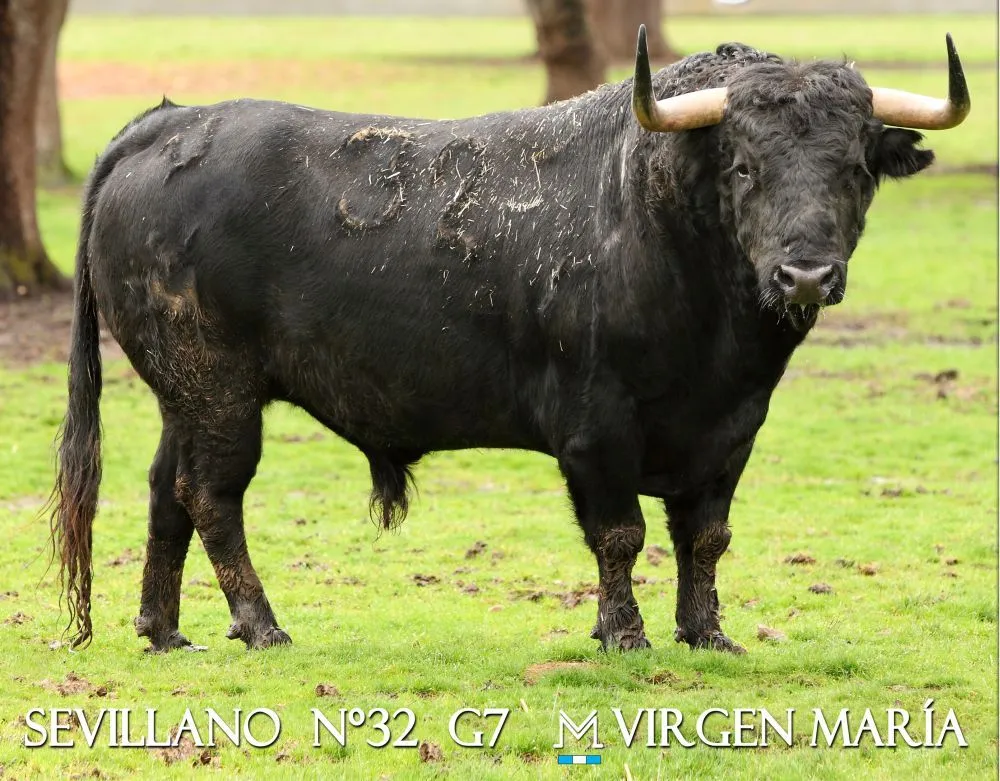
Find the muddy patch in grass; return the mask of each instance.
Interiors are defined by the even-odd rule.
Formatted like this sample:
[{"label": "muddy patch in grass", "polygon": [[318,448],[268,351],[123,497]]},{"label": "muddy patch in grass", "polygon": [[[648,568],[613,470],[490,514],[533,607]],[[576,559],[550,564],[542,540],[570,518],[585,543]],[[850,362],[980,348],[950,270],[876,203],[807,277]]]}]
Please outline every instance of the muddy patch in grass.
[{"label": "muddy patch in grass", "polygon": [[165,95],[181,103],[185,102],[185,95],[221,95],[265,97],[286,90],[289,84],[308,84],[317,91],[333,92],[343,88],[344,84],[371,83],[389,83],[406,75],[406,68],[376,63],[324,59],[310,60],[288,60],[265,58],[240,61],[149,63],[102,61],[61,61],[58,65],[58,80],[61,100],[74,100],[129,96],[149,97],[150,105],[159,102],[160,96]]},{"label": "muddy patch in grass", "polygon": [[113,559],[107,562],[107,566],[118,567],[133,563],[144,561],[144,553],[135,551],[131,548],[125,548],[121,553]]},{"label": "muddy patch in grass", "polygon": [[173,726],[170,731],[168,739],[171,744],[177,744],[162,748],[151,748],[157,757],[167,765],[189,761],[193,767],[203,766],[220,767],[221,763],[217,751],[213,749],[199,748],[190,736],[185,735],[178,740],[179,726]]},{"label": "muddy patch in grass", "polygon": [[670,551],[658,545],[651,545],[646,548],[646,557],[649,564],[653,566],[659,566],[665,558],[669,558],[672,555]]},{"label": "muddy patch in grass", "polygon": [[[824,311],[820,321],[808,338],[811,344],[849,348],[889,344],[915,344],[933,346],[955,346],[978,347],[992,343],[991,339],[977,334],[968,335],[928,333],[912,326],[910,311],[879,311],[860,314],[849,311],[831,310]],[[977,319],[968,324],[980,327],[995,326],[995,319],[985,320]],[[960,308],[950,306],[945,301],[944,308]],[[795,377],[796,370],[785,375]]]},{"label": "muddy patch in grass", "polygon": [[645,678],[645,682],[655,685],[662,685],[673,686],[680,683],[681,679],[677,674],[669,670],[660,670]]},{"label": "muddy patch in grass", "polygon": [[[73,300],[72,293],[69,289],[37,297],[4,301],[0,300],[0,364],[20,366],[49,361],[63,363],[67,361],[71,325],[73,314]],[[106,330],[101,330],[101,350],[103,360],[111,360],[122,357],[122,351]]]},{"label": "muddy patch in grass", "polygon": [[600,593],[599,588],[595,585],[584,585],[564,593],[556,595],[560,600],[562,606],[567,609],[573,609],[585,601],[596,601]]},{"label": "muddy patch in grass", "polygon": [[535,685],[544,677],[556,672],[571,670],[585,670],[596,669],[596,665],[590,662],[576,661],[553,662],[534,663],[524,671],[523,678],[526,685]]},{"label": "muddy patch in grass", "polygon": [[109,685],[102,684],[94,685],[90,681],[70,670],[62,682],[55,682],[45,678],[37,684],[48,691],[53,691],[64,697],[72,696],[86,693],[96,697],[104,697],[109,695]]},{"label": "muddy patch in grass", "polygon": [[419,745],[418,751],[420,761],[424,763],[435,762],[440,762],[444,760],[443,750],[439,744],[427,741],[422,741]]}]

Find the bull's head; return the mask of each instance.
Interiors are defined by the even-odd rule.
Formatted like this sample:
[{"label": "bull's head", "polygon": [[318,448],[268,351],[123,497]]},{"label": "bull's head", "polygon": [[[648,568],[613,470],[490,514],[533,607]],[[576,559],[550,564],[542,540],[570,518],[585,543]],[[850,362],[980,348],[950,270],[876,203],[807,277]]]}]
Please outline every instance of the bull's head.
[{"label": "bull's head", "polygon": [[652,132],[673,132],[718,125],[720,214],[742,251],[756,269],[762,305],[785,315],[796,330],[810,329],[821,306],[839,303],[845,294],[847,263],[857,244],[877,185],[886,177],[907,177],[927,167],[933,159],[933,152],[916,148],[923,136],[909,128],[944,129],[958,125],[969,112],[970,102],[962,67],[949,34],[947,41],[950,81],[949,97],[945,101],[885,88],[870,88],[850,65],[826,62],[796,65],[764,60],[742,69],[725,87],[706,89],[657,101],[653,94],[644,27],[640,27],[633,90],[633,111],[641,126]]}]

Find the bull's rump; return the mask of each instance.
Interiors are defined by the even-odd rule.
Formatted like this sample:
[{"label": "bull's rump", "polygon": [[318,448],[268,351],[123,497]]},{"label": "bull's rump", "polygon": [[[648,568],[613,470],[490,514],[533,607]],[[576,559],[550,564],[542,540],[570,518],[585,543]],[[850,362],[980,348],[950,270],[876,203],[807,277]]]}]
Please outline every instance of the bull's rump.
[{"label": "bull's rump", "polygon": [[455,199],[484,184],[480,151],[460,123],[427,123],[321,112],[283,104],[241,101],[202,108],[166,108],[140,121],[116,143],[121,158],[100,188],[89,249],[99,304],[112,332],[142,376],[164,401],[194,410],[232,402],[234,407],[283,398],[298,403],[350,439],[367,446],[430,449],[473,446],[544,447],[531,422],[532,366],[513,357],[537,336],[518,253],[494,236],[488,250],[465,239],[495,229],[481,204],[458,213]]}]

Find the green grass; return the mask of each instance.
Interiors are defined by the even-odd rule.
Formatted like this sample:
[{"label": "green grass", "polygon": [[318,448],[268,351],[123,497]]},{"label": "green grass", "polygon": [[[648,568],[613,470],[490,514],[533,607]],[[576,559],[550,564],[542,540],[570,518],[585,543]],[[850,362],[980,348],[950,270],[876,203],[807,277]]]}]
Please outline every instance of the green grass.
[{"label": "green grass", "polygon": [[[984,176],[924,176],[882,188],[851,266],[847,300],[829,312],[792,360],[732,507],[733,545],[719,567],[725,629],[751,651],[745,658],[691,652],[673,643],[674,566],[639,558],[637,593],[655,650],[626,656],[600,654],[588,637],[596,603],[564,608],[560,596],[597,579],[550,459],[519,452],[465,452],[430,456],[417,470],[419,497],[400,533],[377,536],[366,516],[368,479],[364,458],[294,409],[276,406],[266,418],[265,456],[247,499],[247,528],[253,559],[294,646],[254,654],[223,638],[229,615],[201,545],[193,543],[184,577],[181,629],[207,653],[146,657],[130,625],[137,608],[145,537],[146,473],[159,435],[155,401],[123,361],[105,365],[105,476],[95,538],[95,644],[83,654],[48,648],[62,628],[52,574],[45,571],[46,524],[34,515],[52,480],[52,438],[66,404],[63,366],[0,367],[0,525],[8,541],[0,550],[0,622],[22,613],[23,623],[0,623],[0,776],[19,778],[101,772],[102,777],[180,777],[193,773],[190,757],[169,766],[155,753],[136,749],[25,750],[22,717],[29,707],[158,707],[162,729],[177,723],[184,708],[273,708],[284,720],[283,736],[271,750],[222,748],[216,756],[226,777],[559,778],[580,775],[621,778],[626,762],[633,777],[834,778],[995,778],[997,771],[997,523],[996,179]],[[430,61],[419,57],[517,57],[531,50],[531,33],[522,21],[426,23],[353,20],[234,20],[197,22],[73,18],[62,44],[67,62],[187,60],[195,64],[264,57],[282,60],[334,57],[364,76],[327,91],[308,83],[268,83],[259,94],[340,108],[442,116],[469,114],[535,102],[542,89],[537,65]],[[951,29],[970,63],[995,59],[993,21],[974,17],[837,19],[679,19],[669,28],[679,47],[695,50],[735,37],[801,56],[847,52],[861,60],[939,60],[940,30]],[[796,745],[749,750],[624,748],[608,708],[675,707],[691,722],[709,707],[796,708]],[[922,726],[925,700],[934,698],[938,725],[954,707],[969,749],[811,749],[811,709],[863,711],[905,707]],[[353,733],[347,749],[312,748],[309,708],[410,707],[419,719],[413,736],[441,744],[445,762],[421,764],[414,750],[369,749],[370,730]],[[69,158],[82,171],[127,118],[159,96],[78,98],[64,104]],[[976,108],[966,126],[929,139],[945,164],[992,162],[996,155],[995,75],[981,67],[970,72]],[[553,760],[559,708],[581,718],[594,707],[602,712],[603,767],[563,770]],[[513,709],[496,750],[460,749],[448,739],[447,718],[462,706]],[[71,268],[78,214],[75,192],[41,193],[40,216],[47,244],[60,266]],[[941,92],[944,71],[877,70],[880,84]],[[670,546],[659,507],[644,501],[648,545]],[[585,661],[588,666],[557,669],[529,686],[524,671],[549,661]],[[90,690],[64,698],[53,690],[71,671],[91,682]],[[757,641],[759,623],[786,633],[783,643]],[[318,683],[336,685],[341,698],[317,698]],[[796,567],[783,560],[801,551],[817,561]],[[488,546],[478,557],[464,558],[477,540]],[[955,369],[958,378],[942,384],[931,377]],[[818,581],[831,585],[832,595],[807,590]],[[416,574],[439,578],[423,588],[414,584]]]}]

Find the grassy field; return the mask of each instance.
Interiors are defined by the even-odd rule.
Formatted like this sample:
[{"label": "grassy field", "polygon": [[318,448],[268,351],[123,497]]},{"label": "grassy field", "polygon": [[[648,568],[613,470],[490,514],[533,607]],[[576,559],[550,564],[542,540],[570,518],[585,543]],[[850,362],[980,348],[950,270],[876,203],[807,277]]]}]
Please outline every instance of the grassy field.
[{"label": "grassy field", "polygon": [[[974,104],[971,120],[955,131],[928,134],[943,173],[883,187],[871,212],[868,232],[852,262],[846,302],[828,312],[790,364],[733,505],[733,545],[720,564],[719,589],[727,632],[751,651],[741,658],[691,651],[672,642],[675,574],[665,526],[661,509],[646,501],[647,549],[634,574],[653,651],[605,656],[587,636],[594,619],[596,568],[579,537],[552,460],[519,452],[465,452],[430,456],[417,469],[419,497],[400,533],[378,536],[367,517],[368,468],[360,455],[296,410],[277,406],[266,418],[265,456],[248,496],[247,527],[252,556],[292,646],[255,654],[224,638],[229,613],[201,545],[194,541],[184,576],[181,627],[206,653],[147,656],[133,631],[145,543],[146,473],[159,436],[155,401],[123,360],[105,364],[105,476],[95,536],[95,644],[80,654],[61,647],[56,585],[45,567],[47,525],[35,515],[53,480],[51,441],[65,409],[65,368],[58,363],[0,367],[0,569],[0,776],[223,777],[465,778],[670,777],[791,778],[997,777],[997,182],[993,176],[946,172],[996,161],[995,19],[986,17],[839,19],[677,20],[668,30],[676,46],[690,52],[733,38],[801,57],[846,55],[865,64],[869,81],[938,93],[944,91],[943,34],[950,28],[968,64]],[[163,85],[181,103],[239,94],[287,99],[334,108],[435,116],[464,115],[534,103],[542,91],[541,69],[523,59],[533,48],[525,22],[105,19],[71,19],[62,42],[65,133],[69,162],[80,173],[131,115],[158,100]],[[272,748],[159,751],[107,747],[106,731],[95,749],[26,749],[24,715],[31,707],[132,708],[158,708],[161,738],[186,709],[271,708],[281,716],[284,732]],[[609,708],[620,707],[630,725],[637,708],[677,708],[691,739],[697,715],[710,708],[796,709],[794,744],[742,750],[662,748],[624,747]],[[846,706],[855,732],[866,707],[876,714],[884,737],[887,708],[909,710],[923,740],[923,705],[934,700],[936,735],[953,708],[969,747],[949,738],[942,749],[810,747],[813,707],[832,719]],[[311,707],[333,717],[340,708],[411,708],[417,719],[412,738],[440,745],[443,758],[425,763],[416,749],[371,749],[372,728],[353,730],[345,747],[312,747]],[[579,721],[594,708],[601,713],[602,767],[560,768],[555,759],[560,708]],[[47,244],[60,266],[70,270],[78,220],[76,191],[41,192],[40,215]],[[447,734],[450,715],[463,706],[512,709],[496,748],[462,749]],[[717,715],[706,723],[711,738],[733,725]],[[760,625],[781,632],[783,640],[757,640]]]}]

